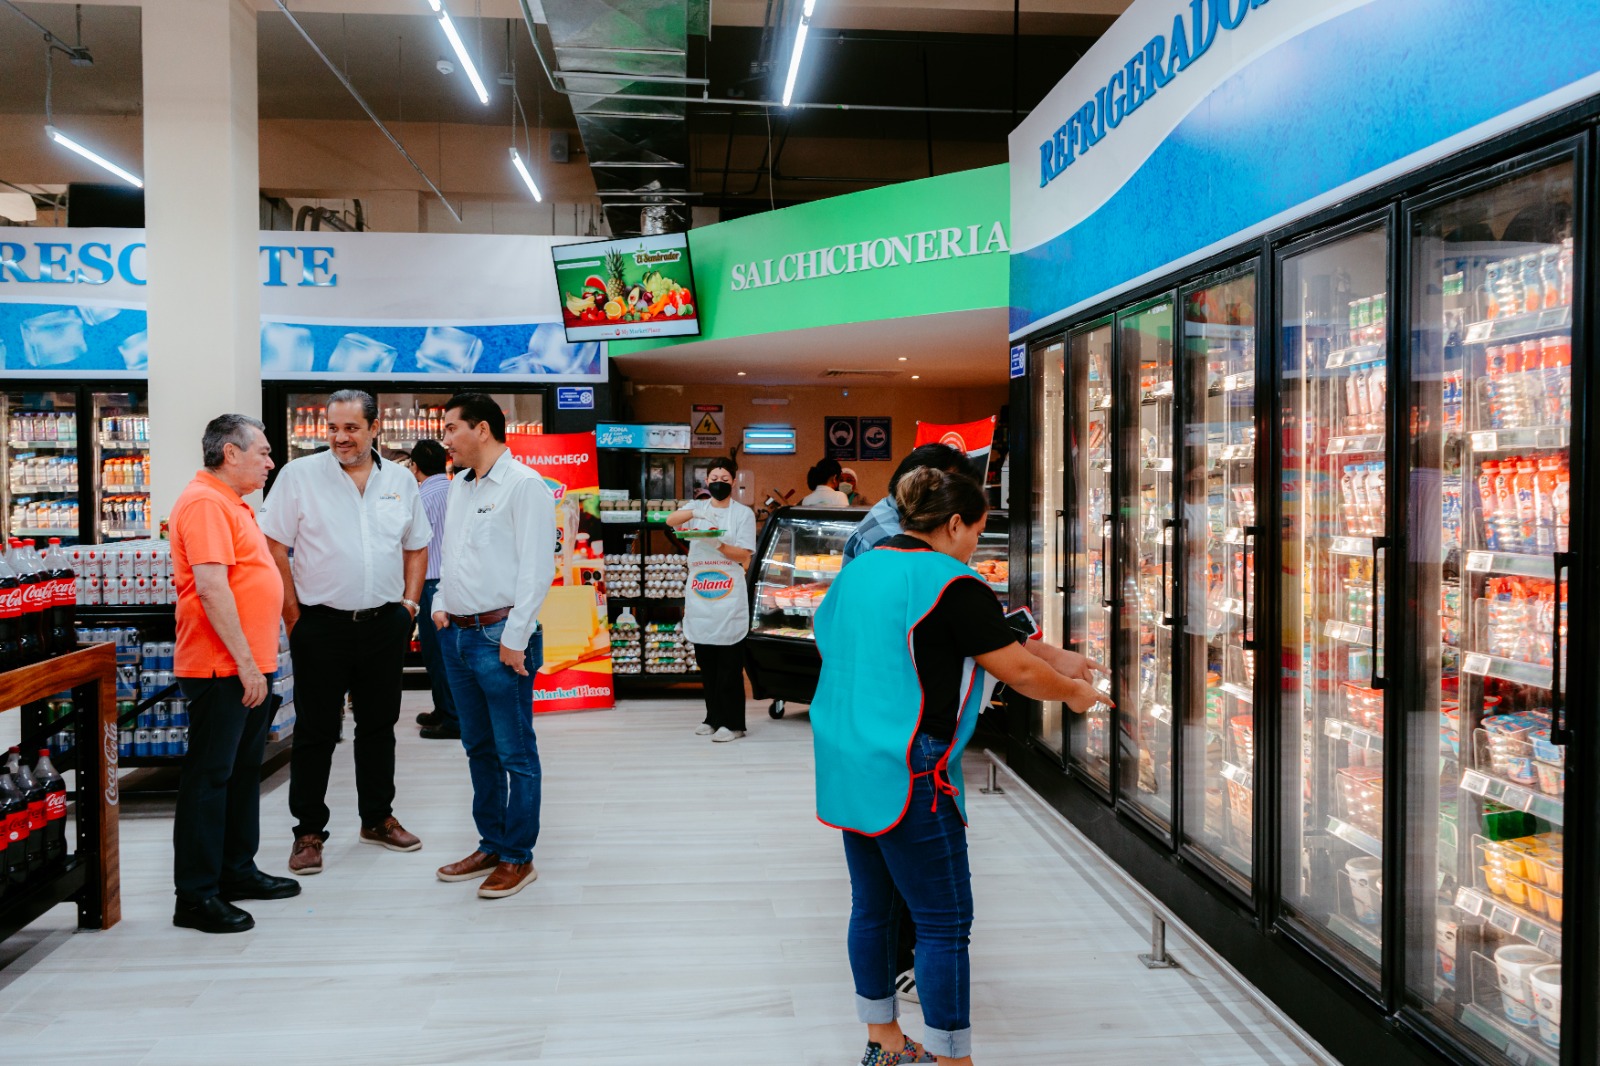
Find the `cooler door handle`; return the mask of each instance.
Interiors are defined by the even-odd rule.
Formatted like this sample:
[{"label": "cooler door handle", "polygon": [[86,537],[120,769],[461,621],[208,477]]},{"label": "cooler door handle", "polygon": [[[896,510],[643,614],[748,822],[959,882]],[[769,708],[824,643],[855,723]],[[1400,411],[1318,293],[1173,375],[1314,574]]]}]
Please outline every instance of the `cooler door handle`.
[{"label": "cooler door handle", "polygon": [[1163,624],[1169,627],[1176,625],[1172,607],[1172,601],[1175,597],[1169,596],[1170,541],[1175,540],[1176,518],[1163,519],[1160,541],[1158,546],[1160,558],[1160,584],[1159,588],[1161,599]]},{"label": "cooler door handle", "polygon": [[1066,531],[1065,510],[1058,509],[1055,513],[1056,534],[1053,563],[1054,569],[1054,586],[1056,592],[1076,592],[1076,567],[1068,569],[1065,587],[1062,581],[1064,548]]},{"label": "cooler door handle", "polygon": [[1252,525],[1243,528],[1241,539],[1241,607],[1243,631],[1242,646],[1244,650],[1257,650],[1257,641],[1250,606],[1250,592],[1252,584],[1254,544],[1259,532],[1258,527]]},{"label": "cooler door handle", "polygon": [[1101,605],[1108,608],[1113,606],[1110,590],[1110,574],[1112,561],[1109,552],[1109,548],[1113,518],[1108,513],[1102,516],[1101,529],[1101,551],[1100,555],[1101,573]]},{"label": "cooler door handle", "polygon": [[1372,537],[1373,551],[1373,565],[1371,589],[1372,637],[1370,648],[1371,662],[1371,687],[1375,690],[1386,689],[1386,679],[1379,671],[1379,648],[1384,619],[1380,604],[1380,590],[1379,567],[1380,553],[1386,554],[1390,547],[1390,538],[1386,536]]},{"label": "cooler door handle", "polygon": [[1552,660],[1551,707],[1553,719],[1550,739],[1553,744],[1564,745],[1571,743],[1571,733],[1567,725],[1565,701],[1562,692],[1562,684],[1565,665],[1562,635],[1562,606],[1565,601],[1562,584],[1562,573],[1571,569],[1573,552],[1556,552],[1554,556],[1554,582],[1556,595],[1553,607],[1552,632]]}]

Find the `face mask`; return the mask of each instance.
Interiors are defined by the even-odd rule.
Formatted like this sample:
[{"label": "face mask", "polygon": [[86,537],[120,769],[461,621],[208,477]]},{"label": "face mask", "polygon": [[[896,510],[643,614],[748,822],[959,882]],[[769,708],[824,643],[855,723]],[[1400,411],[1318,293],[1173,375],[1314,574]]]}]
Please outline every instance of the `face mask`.
[{"label": "face mask", "polygon": [[839,482],[839,490],[848,496],[854,492],[855,486],[853,483],[846,481]]},{"label": "face mask", "polygon": [[712,498],[717,501],[723,501],[729,499],[732,493],[733,486],[729,482],[719,481],[709,483],[707,489]]}]

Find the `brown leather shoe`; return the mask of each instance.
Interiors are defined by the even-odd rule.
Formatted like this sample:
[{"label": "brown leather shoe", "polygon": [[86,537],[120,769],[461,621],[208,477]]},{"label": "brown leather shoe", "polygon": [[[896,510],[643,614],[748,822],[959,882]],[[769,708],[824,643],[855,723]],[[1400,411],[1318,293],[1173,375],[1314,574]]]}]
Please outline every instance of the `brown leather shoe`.
[{"label": "brown leather shoe", "polygon": [[298,876],[305,876],[320,873],[323,868],[323,838],[318,834],[306,834],[296,838],[288,865],[289,872]]},{"label": "brown leather shoe", "polygon": [[481,898],[500,898],[514,895],[527,885],[537,879],[537,872],[532,862],[520,863],[499,862],[477,893]]},{"label": "brown leather shoe", "polygon": [[395,817],[389,816],[379,825],[372,827],[364,827],[360,830],[359,838],[362,843],[377,845],[392,850],[403,852],[410,852],[422,849],[422,843],[420,839],[403,828]]},{"label": "brown leather shoe", "polygon": [[437,870],[437,879],[447,882],[465,881],[486,876],[494,870],[499,863],[498,857],[479,851],[475,851],[470,855],[459,861],[442,867]]}]

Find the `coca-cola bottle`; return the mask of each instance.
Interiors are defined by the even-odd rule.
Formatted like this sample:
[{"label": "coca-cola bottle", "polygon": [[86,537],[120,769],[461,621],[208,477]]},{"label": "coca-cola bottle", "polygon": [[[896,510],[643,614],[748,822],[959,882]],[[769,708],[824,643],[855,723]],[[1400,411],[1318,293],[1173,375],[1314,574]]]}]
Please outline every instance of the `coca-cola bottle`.
[{"label": "coca-cola bottle", "polygon": [[44,834],[46,819],[46,792],[33,776],[31,770],[21,757],[20,747],[12,745],[7,756],[6,772],[24,797],[28,831],[29,835],[26,841],[25,854],[27,873],[31,877],[42,867],[44,859]]},{"label": "coca-cola bottle", "polygon": [[45,648],[50,655],[68,654],[76,649],[75,615],[77,599],[76,575],[69,557],[63,549],[59,538],[50,538],[48,550],[44,558],[43,569],[52,590],[46,617]]},{"label": "coca-cola bottle", "polygon": [[5,879],[13,886],[20,886],[26,882],[28,874],[26,848],[30,834],[26,798],[8,773],[0,771],[0,833],[6,837],[5,862]]},{"label": "coca-cola bottle", "polygon": [[5,556],[0,556],[0,671],[13,669],[23,664],[19,641],[22,611],[22,595],[19,578]]},{"label": "coca-cola bottle", "polygon": [[19,646],[23,665],[39,662],[45,657],[42,635],[43,607],[46,594],[42,570],[37,567],[36,560],[21,539],[11,539],[8,560],[12,568],[17,574],[21,591],[21,613],[19,623]]},{"label": "coca-cola bottle", "polygon": [[66,853],[67,788],[63,777],[53,765],[48,748],[39,750],[38,760],[32,771],[35,780],[45,793],[44,862],[50,864],[62,859]]}]

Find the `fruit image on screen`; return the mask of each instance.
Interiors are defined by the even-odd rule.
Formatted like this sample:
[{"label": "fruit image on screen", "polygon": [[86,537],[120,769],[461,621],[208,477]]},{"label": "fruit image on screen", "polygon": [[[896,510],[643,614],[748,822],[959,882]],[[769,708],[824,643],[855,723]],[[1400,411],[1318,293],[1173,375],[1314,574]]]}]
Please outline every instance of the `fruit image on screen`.
[{"label": "fruit image on screen", "polygon": [[568,342],[635,339],[698,335],[700,331],[687,235],[665,234],[556,247],[552,251]]}]

